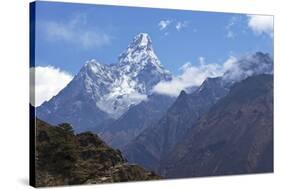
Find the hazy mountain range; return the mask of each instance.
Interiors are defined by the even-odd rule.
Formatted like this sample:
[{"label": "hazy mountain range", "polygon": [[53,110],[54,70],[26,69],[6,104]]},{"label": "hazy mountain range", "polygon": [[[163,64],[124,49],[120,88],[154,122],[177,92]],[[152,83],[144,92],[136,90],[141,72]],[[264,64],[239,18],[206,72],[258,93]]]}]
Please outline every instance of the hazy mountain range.
[{"label": "hazy mountain range", "polygon": [[191,131],[187,132],[180,142],[175,146],[170,156],[162,157],[158,171],[163,175],[170,178],[217,175],[242,174],[249,173],[273,172],[273,77],[270,75],[259,75],[250,77],[243,81],[233,85],[228,94],[220,100],[203,116],[198,121]]}]

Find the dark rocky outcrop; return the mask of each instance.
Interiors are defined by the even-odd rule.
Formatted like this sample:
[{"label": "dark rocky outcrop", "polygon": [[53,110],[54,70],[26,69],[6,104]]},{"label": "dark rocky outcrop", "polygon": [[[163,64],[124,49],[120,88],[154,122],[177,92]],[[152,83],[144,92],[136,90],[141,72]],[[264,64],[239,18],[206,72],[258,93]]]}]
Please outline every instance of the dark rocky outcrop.
[{"label": "dark rocky outcrop", "polygon": [[115,150],[111,148],[98,137],[97,135],[90,132],[86,132],[76,135],[69,124],[61,124],[57,126],[52,126],[38,119],[36,121],[36,163],[35,167],[36,183],[36,187],[49,186],[68,185],[81,184],[118,182],[146,180],[160,179],[161,177],[152,172],[148,171],[137,165],[131,165],[126,162],[119,150]]}]

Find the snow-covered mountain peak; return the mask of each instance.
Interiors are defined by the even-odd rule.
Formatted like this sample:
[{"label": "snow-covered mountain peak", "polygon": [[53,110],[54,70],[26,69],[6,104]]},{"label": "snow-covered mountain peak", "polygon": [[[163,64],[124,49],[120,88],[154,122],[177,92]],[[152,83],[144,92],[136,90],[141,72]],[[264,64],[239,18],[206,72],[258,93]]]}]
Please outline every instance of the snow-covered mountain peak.
[{"label": "snow-covered mountain peak", "polygon": [[103,113],[107,116],[115,119],[119,117],[133,105],[135,105],[147,99],[147,95],[151,95],[153,87],[158,83],[162,81],[168,81],[172,78],[171,73],[164,68],[161,64],[153,50],[152,46],[152,42],[148,34],[144,33],[139,33],[132,41],[121,55],[118,62],[115,64],[109,64],[101,63],[95,59],[87,61],[68,86],[60,92],[61,96],[53,100],[52,104],[65,104],[63,102],[72,103],[74,109],[68,111],[79,111],[84,112],[83,107],[78,106],[77,104],[85,103],[87,106],[94,107]]},{"label": "snow-covered mountain peak", "polygon": [[138,35],[134,37],[133,42],[129,45],[134,48],[135,47],[144,48],[148,48],[148,49],[152,47],[152,42],[150,36],[146,33],[142,33],[138,34]]},{"label": "snow-covered mountain peak", "polygon": [[95,59],[90,59],[92,60],[88,60],[85,65],[88,66],[97,65],[101,65],[101,63]]},{"label": "snow-covered mountain peak", "polygon": [[127,48],[119,57],[119,63],[124,65],[125,64],[138,64],[142,66],[144,66],[147,64],[152,64],[156,67],[158,68],[162,67],[159,60],[154,51],[152,45],[152,41],[148,34],[146,33],[141,33],[134,37],[134,38]]},{"label": "snow-covered mountain peak", "polygon": [[102,70],[106,67],[108,66],[106,64],[102,64],[95,59],[93,59],[91,60],[86,62],[85,66],[83,67],[86,67],[87,70],[93,72],[91,73],[97,74],[101,73]]}]

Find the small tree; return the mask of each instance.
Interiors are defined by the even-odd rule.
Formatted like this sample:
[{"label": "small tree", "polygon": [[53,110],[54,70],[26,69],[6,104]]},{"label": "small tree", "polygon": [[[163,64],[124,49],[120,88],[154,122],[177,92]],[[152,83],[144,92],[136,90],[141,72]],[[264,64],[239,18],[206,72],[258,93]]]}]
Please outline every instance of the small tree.
[{"label": "small tree", "polygon": [[74,131],[72,127],[69,123],[62,123],[57,126],[68,134],[74,135]]}]

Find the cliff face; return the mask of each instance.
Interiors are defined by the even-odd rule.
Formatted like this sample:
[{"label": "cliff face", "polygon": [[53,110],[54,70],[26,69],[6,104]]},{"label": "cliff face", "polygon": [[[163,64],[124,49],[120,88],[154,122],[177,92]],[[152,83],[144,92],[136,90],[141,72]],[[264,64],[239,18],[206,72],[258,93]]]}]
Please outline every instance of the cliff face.
[{"label": "cliff face", "polygon": [[105,183],[129,181],[150,180],[162,178],[151,172],[147,171],[140,166],[127,164],[119,150],[115,150],[111,148],[98,137],[97,135],[90,132],[86,132],[76,135],[74,133],[71,126],[68,124],[61,124],[57,126],[52,126],[38,119],[36,121],[36,172],[36,187],[48,186],[69,185],[91,183]]}]

